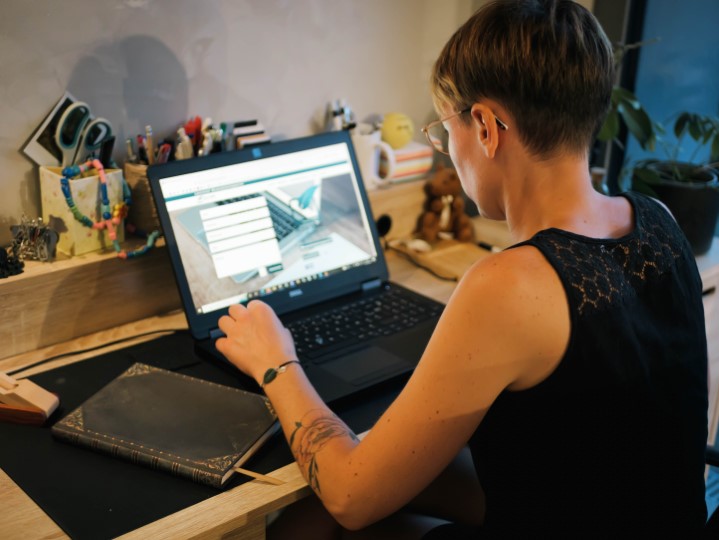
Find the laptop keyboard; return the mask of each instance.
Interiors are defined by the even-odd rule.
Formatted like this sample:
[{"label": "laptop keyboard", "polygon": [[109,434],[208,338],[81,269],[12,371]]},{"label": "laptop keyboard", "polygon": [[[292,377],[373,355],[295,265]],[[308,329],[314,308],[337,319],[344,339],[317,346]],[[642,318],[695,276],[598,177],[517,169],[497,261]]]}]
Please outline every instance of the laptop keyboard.
[{"label": "laptop keyboard", "polygon": [[287,325],[293,336],[298,355],[303,362],[310,360],[316,363],[321,363],[321,357],[329,353],[367,341],[372,338],[390,335],[412,327],[420,322],[439,315],[444,307],[440,305],[424,301],[400,289],[391,288],[380,294],[363,298],[322,313],[293,321]]}]

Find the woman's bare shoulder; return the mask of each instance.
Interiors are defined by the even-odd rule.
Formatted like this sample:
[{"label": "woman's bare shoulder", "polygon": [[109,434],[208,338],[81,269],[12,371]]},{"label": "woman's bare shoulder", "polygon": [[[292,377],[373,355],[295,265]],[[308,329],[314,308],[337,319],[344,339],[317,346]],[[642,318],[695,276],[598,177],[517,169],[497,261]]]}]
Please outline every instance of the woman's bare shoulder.
[{"label": "woman's bare shoulder", "polygon": [[498,360],[512,364],[517,368],[512,384],[516,387],[525,387],[543,378],[559,363],[568,342],[570,330],[570,318],[566,294],[557,274],[541,253],[535,247],[523,246],[486,257],[474,264],[464,276],[448,305],[448,316],[459,324],[466,320],[476,321],[471,334],[485,349],[489,345]]},{"label": "woman's bare shoulder", "polygon": [[510,295],[514,293],[522,294],[529,290],[540,293],[548,282],[556,282],[558,279],[555,271],[539,250],[531,246],[527,245],[500,252],[479,260],[468,270],[462,280],[461,285],[472,288],[477,288],[486,294],[493,290],[502,295]]}]

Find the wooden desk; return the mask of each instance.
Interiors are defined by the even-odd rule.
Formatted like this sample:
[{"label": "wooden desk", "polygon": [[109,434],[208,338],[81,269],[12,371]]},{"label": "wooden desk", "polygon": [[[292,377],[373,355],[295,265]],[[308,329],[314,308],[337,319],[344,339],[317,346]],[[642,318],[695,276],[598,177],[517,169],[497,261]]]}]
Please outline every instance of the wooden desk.
[{"label": "wooden desk", "polygon": [[[279,487],[256,481],[249,482],[124,535],[124,539],[167,538],[211,538],[264,539],[266,515],[309,494],[310,490],[296,465],[290,464],[271,474],[287,482]],[[0,537],[6,539],[53,538],[66,538],[65,533],[0,469]],[[186,328],[184,315],[177,311],[167,315],[152,317],[33,351],[0,360],[0,370],[12,370],[55,355],[89,348],[127,337],[154,330]],[[455,282],[438,280],[390,250],[387,255],[392,280],[445,303],[455,287]],[[477,259],[487,255],[486,251],[469,244],[455,244],[450,242],[437,252],[423,256],[423,262],[442,274],[451,273],[459,276]],[[135,343],[131,341],[83,354],[64,358],[18,373],[18,377],[28,375],[64,365]]]},{"label": "wooden desk", "polygon": [[[165,255],[160,249],[143,262],[118,275],[118,263],[112,254],[86,256],[92,264],[79,270],[69,262],[57,261],[50,280],[41,280],[33,268],[23,279],[0,285],[0,304],[7,307],[9,296],[25,298],[32,293],[46,302],[50,298],[59,303],[75,301],[71,287],[83,287],[87,281],[95,285],[85,302],[91,304],[111,290],[132,290],[140,298],[150,290],[156,295],[154,304],[129,302],[123,307],[120,321],[110,325],[101,320],[79,321],[85,306],[63,311],[53,311],[54,304],[34,310],[41,315],[23,320],[7,310],[0,310],[0,333],[16,352],[0,351],[0,371],[11,370],[60,354],[93,347],[153,330],[173,330],[186,327],[184,315],[179,311],[157,316],[180,305]],[[217,538],[264,539],[266,515],[307,495],[309,490],[296,465],[292,464],[271,473],[287,482],[282,486],[272,486],[257,481],[249,482],[131,532],[122,537],[127,539],[162,538]],[[0,469],[0,539],[66,538],[64,532]],[[393,187],[390,191],[370,193],[375,217],[387,212],[393,217],[393,226],[388,237],[401,238],[411,231],[423,199],[420,182]],[[387,256],[393,280],[445,303],[454,289],[455,283],[436,279],[390,250]],[[449,244],[439,251],[420,258],[440,274],[460,276],[474,261],[489,253],[472,245]],[[707,294],[705,298],[712,378],[710,412],[713,419],[710,434],[714,435],[719,411],[719,330],[716,294]],[[711,252],[697,259],[706,292],[719,288],[719,239],[715,239]],[[479,239],[494,245],[506,246],[509,241],[505,224],[475,220],[475,227]],[[24,371],[17,376],[26,376],[136,343],[130,340],[121,344],[70,357]],[[43,322],[50,317],[68,321],[77,325],[69,330],[82,337],[58,339],[43,333]]]}]

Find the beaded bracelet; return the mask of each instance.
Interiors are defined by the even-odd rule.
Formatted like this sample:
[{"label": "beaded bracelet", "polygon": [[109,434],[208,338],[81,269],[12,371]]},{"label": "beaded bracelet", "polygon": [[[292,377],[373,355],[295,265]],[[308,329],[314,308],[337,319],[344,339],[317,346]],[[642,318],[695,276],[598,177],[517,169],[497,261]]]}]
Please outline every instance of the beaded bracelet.
[{"label": "beaded bracelet", "polygon": [[264,389],[264,387],[275,379],[277,375],[286,371],[288,365],[293,364],[300,364],[299,360],[291,360],[281,364],[275,368],[270,368],[264,373],[263,380],[260,384],[260,388]]}]

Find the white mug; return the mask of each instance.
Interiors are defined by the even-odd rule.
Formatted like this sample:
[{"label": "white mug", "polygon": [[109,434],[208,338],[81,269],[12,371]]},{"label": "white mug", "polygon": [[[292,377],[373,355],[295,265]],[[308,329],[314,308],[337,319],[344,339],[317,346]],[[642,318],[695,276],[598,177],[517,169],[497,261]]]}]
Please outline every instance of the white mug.
[{"label": "white mug", "polygon": [[[378,130],[373,130],[372,126],[365,124],[359,124],[352,133],[352,141],[362,177],[366,187],[369,190],[375,189],[380,186],[388,184],[394,173],[396,163],[394,153],[390,145],[381,140],[381,132]],[[380,177],[379,173],[381,152],[385,154],[387,161],[387,170],[384,177]]]}]

